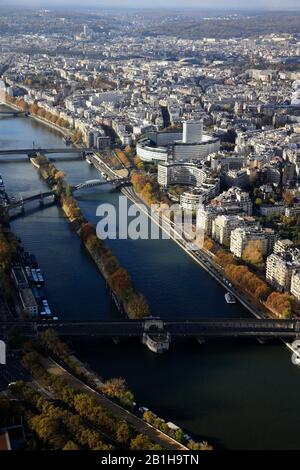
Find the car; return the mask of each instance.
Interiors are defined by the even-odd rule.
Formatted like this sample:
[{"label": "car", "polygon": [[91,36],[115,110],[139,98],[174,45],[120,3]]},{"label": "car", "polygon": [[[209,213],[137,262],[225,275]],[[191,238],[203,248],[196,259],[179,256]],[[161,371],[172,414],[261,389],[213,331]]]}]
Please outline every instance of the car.
[{"label": "car", "polygon": [[18,383],[16,382],[10,382],[8,385],[9,388],[16,385]]},{"label": "car", "polygon": [[138,411],[143,414],[144,413],[147,411],[148,411],[150,410],[146,407],[142,406],[138,408]]}]

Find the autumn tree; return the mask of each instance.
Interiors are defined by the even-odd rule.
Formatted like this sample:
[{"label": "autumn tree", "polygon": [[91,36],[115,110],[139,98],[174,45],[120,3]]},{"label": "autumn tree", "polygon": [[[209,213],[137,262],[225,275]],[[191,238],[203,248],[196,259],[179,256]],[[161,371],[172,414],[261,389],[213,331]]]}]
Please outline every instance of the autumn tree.
[{"label": "autumn tree", "polygon": [[207,250],[208,251],[212,251],[212,250],[214,247],[214,243],[210,238],[206,237],[205,236],[204,245],[203,243],[203,248]]},{"label": "autumn tree", "polygon": [[138,434],[136,437],[131,440],[130,445],[130,450],[151,450],[152,444],[149,438],[146,436],[142,434]]},{"label": "autumn tree", "polygon": [[150,309],[149,305],[147,301],[144,297],[143,295],[136,293],[130,297],[126,304],[127,309],[127,313],[130,319],[140,319],[146,317],[150,315]]},{"label": "autumn tree", "polygon": [[131,437],[131,433],[132,434],[128,425],[126,422],[122,422],[117,426],[116,433],[116,439],[119,443],[123,444],[127,444],[129,441]]},{"label": "autumn tree", "polygon": [[283,196],[283,200],[286,205],[290,205],[293,204],[294,200],[294,197],[291,191],[287,190],[286,189],[283,193],[282,198]]},{"label": "autumn tree", "polygon": [[144,421],[146,421],[148,423],[153,425],[155,423],[156,417],[152,411],[148,410],[144,412],[143,417]]},{"label": "autumn tree", "polygon": [[237,261],[234,256],[230,253],[228,253],[221,249],[222,250],[218,250],[215,256],[215,259],[218,264],[223,267],[225,267],[229,265],[236,265],[237,263]]},{"label": "autumn tree", "polygon": [[280,318],[287,319],[291,318],[293,307],[294,298],[289,294],[288,293],[272,292],[267,299],[266,304],[269,308],[275,312]]},{"label": "autumn tree", "polygon": [[95,236],[96,232],[94,225],[90,222],[88,222],[81,225],[80,234],[81,239],[85,244],[91,236]]},{"label": "autumn tree", "polygon": [[238,265],[227,265],[224,270],[226,277],[234,284],[252,296],[259,300],[265,300],[268,296],[270,294],[270,290],[267,284],[256,275],[249,270],[246,266]]},{"label": "autumn tree", "polygon": [[114,378],[106,381],[103,387],[103,392],[108,396],[112,398],[118,398],[121,402],[123,405],[130,406],[132,405],[134,398],[132,392],[129,391],[127,386],[125,380],[121,378]]},{"label": "autumn tree", "polygon": [[117,258],[109,251],[107,253],[103,253],[101,258],[105,271],[110,275],[117,271],[118,270],[120,266]]},{"label": "autumn tree", "polygon": [[242,259],[246,262],[255,265],[261,265],[264,263],[263,250],[263,245],[261,240],[250,240],[245,247],[242,254]]},{"label": "autumn tree", "polygon": [[119,269],[109,276],[108,281],[111,288],[117,295],[123,298],[127,296],[129,292],[132,288],[132,282],[129,274],[125,269],[120,267]]},{"label": "autumn tree", "polygon": [[65,173],[62,171],[57,171],[54,176],[55,181],[59,181],[64,179],[65,177]]},{"label": "autumn tree", "polygon": [[213,446],[209,445],[207,441],[204,441],[199,443],[197,442],[192,442],[188,444],[189,449],[194,450],[206,451],[210,451],[213,450]]},{"label": "autumn tree", "polygon": [[80,450],[80,447],[73,441],[69,440],[65,445],[62,450],[69,451]]}]

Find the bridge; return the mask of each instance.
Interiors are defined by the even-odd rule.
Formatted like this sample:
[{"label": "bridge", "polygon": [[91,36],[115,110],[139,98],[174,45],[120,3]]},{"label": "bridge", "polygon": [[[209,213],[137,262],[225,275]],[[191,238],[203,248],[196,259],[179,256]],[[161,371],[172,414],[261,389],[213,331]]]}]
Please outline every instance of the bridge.
[{"label": "bridge", "polygon": [[115,179],[103,180],[98,179],[90,180],[89,180],[74,186],[72,188],[73,191],[78,191],[83,189],[88,188],[105,185],[110,184],[115,185],[118,187],[122,186],[129,183],[129,179],[127,178],[113,178]]},{"label": "bridge", "polygon": [[85,154],[90,152],[92,151],[88,148],[78,148],[72,147],[67,148],[63,147],[65,148],[36,148],[14,149],[1,149],[0,152],[0,156],[3,155],[7,156],[10,155],[26,155],[31,157],[36,155],[37,153],[46,154],[75,154],[73,153]]},{"label": "bridge", "polygon": [[16,110],[6,110],[4,111],[0,111],[0,117],[2,116],[6,117],[13,116],[13,117],[22,115],[27,116],[30,114],[26,111]]},{"label": "bridge", "polygon": [[24,208],[24,205],[37,200],[39,201],[42,206],[45,198],[51,197],[55,198],[55,193],[52,191],[44,191],[46,192],[41,192],[35,195],[30,196],[26,197],[21,197],[19,200],[11,199],[9,203],[6,207],[8,210],[20,207]]},{"label": "bridge", "polygon": [[49,328],[55,329],[60,336],[112,338],[142,338],[144,334],[148,334],[155,338],[160,338],[163,334],[169,338],[199,338],[203,339],[216,338],[265,338],[294,339],[300,335],[300,320],[252,319],[222,319],[218,318],[210,319],[178,320],[172,320],[153,318],[149,318],[142,320],[104,321],[56,321],[52,320],[44,321],[40,320],[0,321],[0,329],[4,334],[12,328],[21,327],[23,332],[26,330],[29,334],[38,334]]}]

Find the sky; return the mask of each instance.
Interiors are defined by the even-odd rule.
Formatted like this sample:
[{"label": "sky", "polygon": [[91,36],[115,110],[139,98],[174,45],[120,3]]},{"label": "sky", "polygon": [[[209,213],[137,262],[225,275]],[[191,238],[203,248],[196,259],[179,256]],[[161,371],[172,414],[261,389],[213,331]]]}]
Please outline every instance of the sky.
[{"label": "sky", "polygon": [[155,8],[187,8],[232,9],[271,9],[284,10],[291,9],[300,10],[300,0],[251,0],[249,3],[249,0],[85,0],[84,3],[80,0],[10,0],[9,2],[5,0],[0,0],[0,6],[3,1],[3,6],[14,5],[33,6],[37,7],[42,6],[69,6],[76,5],[81,7],[86,6],[124,7]]}]

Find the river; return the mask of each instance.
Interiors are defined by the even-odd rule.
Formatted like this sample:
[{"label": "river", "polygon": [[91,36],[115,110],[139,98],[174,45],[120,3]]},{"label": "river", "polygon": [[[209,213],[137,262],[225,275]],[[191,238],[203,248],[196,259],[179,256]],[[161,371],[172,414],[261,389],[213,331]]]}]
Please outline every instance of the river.
[{"label": "river", "polygon": [[[291,364],[290,354],[282,344],[276,342],[260,345],[254,341],[209,342],[201,346],[195,341],[180,341],[172,343],[169,353],[162,356],[154,355],[136,340],[121,341],[117,346],[110,341],[82,340],[74,344],[75,352],[104,377],[123,376],[135,394],[137,400],[164,418],[170,420],[221,448],[230,449],[299,449],[300,417],[298,410],[298,395],[300,388],[300,370]],[[45,276],[49,303],[62,319],[86,319],[117,318],[119,315],[109,297],[102,278],[80,245],[77,237],[71,230],[59,208],[52,206],[41,211],[29,210],[26,216],[15,219],[11,225],[27,249],[36,254]],[[224,290],[173,242],[168,240],[110,240],[110,245],[122,263],[129,271],[137,288],[147,297],[153,313],[162,317],[181,318],[203,316],[244,316],[249,314],[239,305],[227,305],[224,300]],[[51,147],[64,146],[60,136],[54,131],[30,119],[29,118],[0,118],[0,148],[31,148],[33,140],[37,145]],[[0,171],[9,194],[33,194],[46,186],[29,163],[4,163],[0,162]],[[96,208],[102,202],[109,202],[117,206],[119,194],[106,185],[78,193],[78,201],[87,218],[97,223]],[[56,163],[66,173],[68,182],[75,183],[99,177],[99,173],[82,161]]]}]

